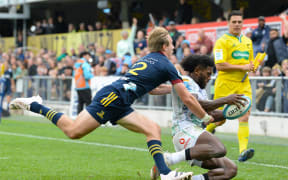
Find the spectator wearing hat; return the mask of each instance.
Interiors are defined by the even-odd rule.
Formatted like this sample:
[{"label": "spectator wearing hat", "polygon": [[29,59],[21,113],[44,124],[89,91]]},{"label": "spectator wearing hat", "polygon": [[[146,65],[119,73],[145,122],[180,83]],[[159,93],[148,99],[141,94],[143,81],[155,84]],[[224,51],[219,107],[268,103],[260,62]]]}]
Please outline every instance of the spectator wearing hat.
[{"label": "spectator wearing hat", "polygon": [[265,20],[264,16],[260,16],[259,18],[258,16],[258,26],[257,28],[253,30],[251,39],[253,43],[254,54],[256,55],[256,51],[257,53],[260,49],[261,51],[261,44],[266,44],[269,40],[269,36],[270,28],[269,26],[265,24]]},{"label": "spectator wearing hat", "polygon": [[134,56],[134,38],[136,33],[137,23],[137,19],[135,18],[133,18],[133,24],[131,29],[130,36],[127,31],[123,31],[121,32],[122,38],[117,44],[117,57],[122,58],[126,53],[130,53],[130,55]]},{"label": "spectator wearing hat", "polygon": [[175,47],[176,43],[176,42],[178,38],[181,34],[176,28],[176,25],[174,21],[170,21],[168,24],[168,27],[167,28],[170,35],[173,41],[173,44]]}]

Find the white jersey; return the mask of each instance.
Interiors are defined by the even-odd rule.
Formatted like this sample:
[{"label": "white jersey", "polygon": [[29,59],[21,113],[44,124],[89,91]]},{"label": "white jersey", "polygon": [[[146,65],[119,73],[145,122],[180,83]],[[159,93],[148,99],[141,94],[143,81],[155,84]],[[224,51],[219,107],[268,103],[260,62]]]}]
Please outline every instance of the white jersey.
[{"label": "white jersey", "polygon": [[[173,115],[172,120],[172,134],[173,136],[177,133],[186,128],[192,126],[196,126],[201,127],[202,123],[202,121],[193,114],[190,111],[183,103],[176,92],[174,88],[173,87],[172,94]],[[205,89],[201,89],[197,83],[191,78],[188,76],[182,76],[182,77],[184,84],[190,93],[193,94],[197,95],[198,100],[208,100],[208,98],[207,93]]]}]

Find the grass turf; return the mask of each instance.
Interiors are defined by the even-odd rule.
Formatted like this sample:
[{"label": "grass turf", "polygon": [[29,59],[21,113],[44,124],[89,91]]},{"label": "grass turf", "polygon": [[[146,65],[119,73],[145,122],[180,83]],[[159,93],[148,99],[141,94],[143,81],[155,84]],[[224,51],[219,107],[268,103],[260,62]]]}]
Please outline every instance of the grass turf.
[{"label": "grass turf", "polygon": [[[139,179],[149,179],[150,168],[153,164],[153,160],[146,149],[145,137],[122,128],[102,127],[94,131],[85,137],[79,140],[70,140],[57,128],[46,119],[23,116],[13,116],[9,118],[3,118],[0,127],[0,179],[7,180],[71,180],[94,179],[116,180]],[[240,180],[257,180],[288,179],[288,139],[259,136],[251,136],[249,146],[255,148],[255,156],[247,162],[243,163],[239,163],[235,161],[238,166],[238,175],[233,179]],[[217,135],[225,145],[228,152],[226,156],[233,160],[236,160],[238,156],[238,144],[236,134],[229,134],[217,133]],[[174,150],[171,139],[170,129],[162,129],[162,136],[163,150],[173,152]],[[184,171],[192,171],[196,174],[205,172],[207,171],[197,167],[190,168],[186,163],[181,163],[172,167],[172,169],[179,168]],[[134,150],[126,149],[129,147],[135,147],[140,149]]]}]

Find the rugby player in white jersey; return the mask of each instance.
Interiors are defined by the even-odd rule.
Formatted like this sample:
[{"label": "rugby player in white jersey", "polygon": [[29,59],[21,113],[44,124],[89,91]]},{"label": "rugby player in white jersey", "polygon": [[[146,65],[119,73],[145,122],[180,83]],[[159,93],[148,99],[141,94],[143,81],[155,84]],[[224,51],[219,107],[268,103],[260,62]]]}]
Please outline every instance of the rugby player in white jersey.
[{"label": "rugby player in white jersey", "polygon": [[[173,107],[172,129],[173,141],[176,153],[166,153],[164,154],[166,165],[173,165],[182,161],[187,161],[191,166],[195,165],[210,170],[206,173],[192,176],[192,180],[206,180],[210,179],[217,180],[230,179],[236,176],[237,172],[237,167],[235,163],[226,157],[226,150],[224,146],[217,137],[205,130],[203,130],[201,126],[203,122],[192,113],[181,101],[174,89],[172,89]],[[220,121],[224,119],[224,117],[221,110],[215,110],[225,104],[236,104],[240,106],[244,104],[240,101],[244,99],[238,94],[234,94],[212,101],[208,100],[207,94],[205,88],[212,75],[214,65],[214,61],[211,57],[203,55],[190,55],[182,60],[181,65],[183,71],[182,78],[186,87],[189,91],[192,94],[197,98],[201,105],[208,113],[214,117],[214,122]],[[150,92],[150,94],[164,94],[168,92],[170,87],[166,85],[163,85]],[[158,175],[158,171],[156,166],[153,166],[151,170],[151,179],[157,179]]]}]

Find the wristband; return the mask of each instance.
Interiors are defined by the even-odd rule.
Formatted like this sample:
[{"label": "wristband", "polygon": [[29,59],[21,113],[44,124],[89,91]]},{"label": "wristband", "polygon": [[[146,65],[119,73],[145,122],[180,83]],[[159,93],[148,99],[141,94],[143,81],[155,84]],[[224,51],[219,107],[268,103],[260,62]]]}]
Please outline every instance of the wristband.
[{"label": "wristband", "polygon": [[206,113],[205,115],[201,120],[206,123],[210,121],[211,117],[211,116]]}]

